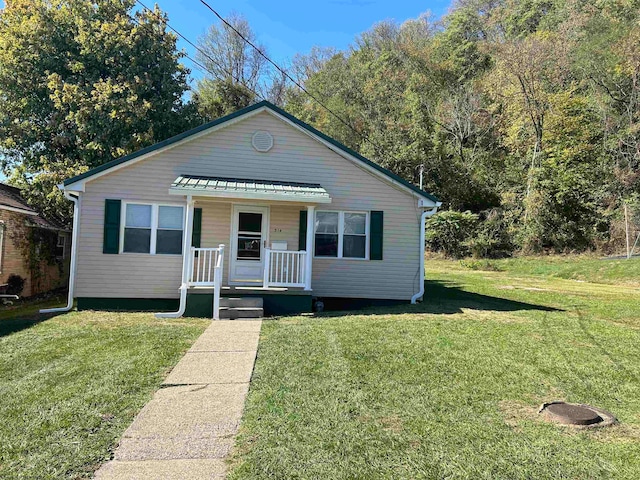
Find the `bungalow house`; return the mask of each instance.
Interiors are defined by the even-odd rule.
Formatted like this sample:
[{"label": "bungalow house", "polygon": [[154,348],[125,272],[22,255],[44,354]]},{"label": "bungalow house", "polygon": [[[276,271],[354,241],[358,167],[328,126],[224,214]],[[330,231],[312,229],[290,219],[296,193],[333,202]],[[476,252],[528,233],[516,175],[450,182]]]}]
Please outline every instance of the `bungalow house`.
[{"label": "bungalow house", "polygon": [[127,309],[168,311],[157,316],[191,315],[235,318],[240,317],[311,311],[313,302],[358,305],[383,301],[414,302],[424,294],[424,220],[441,205],[436,198],[377,165],[268,102],[264,101],[64,181],[65,196],[75,203],[70,301],[76,297],[78,309]]},{"label": "bungalow house", "polygon": [[9,278],[16,275],[25,280],[20,296],[29,297],[62,287],[66,285],[69,265],[70,232],[61,225],[45,218],[28,204],[18,188],[0,182],[0,292],[7,292]]}]

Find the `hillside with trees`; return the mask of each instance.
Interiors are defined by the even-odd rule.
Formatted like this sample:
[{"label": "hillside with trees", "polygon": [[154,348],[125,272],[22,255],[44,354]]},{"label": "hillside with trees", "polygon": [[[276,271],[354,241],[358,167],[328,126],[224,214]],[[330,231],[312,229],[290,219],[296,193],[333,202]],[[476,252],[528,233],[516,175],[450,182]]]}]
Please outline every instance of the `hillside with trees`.
[{"label": "hillside with trees", "polygon": [[425,167],[425,188],[443,199],[445,209],[472,212],[475,216],[452,214],[442,223],[469,228],[466,253],[502,254],[516,249],[528,252],[551,251],[614,250],[624,241],[623,204],[632,212],[639,211],[640,177],[640,1],[612,0],[593,2],[578,0],[459,0],[445,18],[436,22],[427,15],[401,24],[385,21],[358,37],[351,48],[325,59],[305,80],[305,88],[348,123],[349,127],[297,88],[289,89],[285,108],[311,124],[417,184],[420,164]]}]

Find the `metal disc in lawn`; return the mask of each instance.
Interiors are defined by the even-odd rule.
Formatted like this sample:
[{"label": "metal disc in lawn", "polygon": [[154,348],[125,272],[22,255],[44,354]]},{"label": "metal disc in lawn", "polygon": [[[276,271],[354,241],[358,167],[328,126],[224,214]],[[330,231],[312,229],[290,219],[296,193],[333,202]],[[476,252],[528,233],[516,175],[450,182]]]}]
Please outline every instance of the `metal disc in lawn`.
[{"label": "metal disc in lawn", "polygon": [[603,419],[598,412],[585,405],[580,405],[557,402],[549,405],[544,409],[551,420],[564,424],[571,425],[592,425],[603,421]]}]

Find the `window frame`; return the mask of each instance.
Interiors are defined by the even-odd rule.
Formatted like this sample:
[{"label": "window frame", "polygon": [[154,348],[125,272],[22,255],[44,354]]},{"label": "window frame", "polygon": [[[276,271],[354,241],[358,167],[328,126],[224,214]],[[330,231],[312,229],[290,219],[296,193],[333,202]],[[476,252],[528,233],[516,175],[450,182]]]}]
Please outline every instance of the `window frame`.
[{"label": "window frame", "polygon": [[[314,228],[313,235],[313,259],[339,259],[361,261],[368,261],[370,256],[370,211],[346,210],[316,210],[314,213],[314,219],[313,224]],[[338,247],[337,256],[317,256],[315,251],[316,241],[316,219],[318,213],[338,213]],[[343,253],[344,247],[344,238],[345,234],[344,229],[345,224],[344,220],[345,214],[365,214],[365,257],[345,257]],[[354,236],[361,236],[363,235],[348,234]]]},{"label": "window frame", "polygon": [[[172,203],[157,203],[141,201],[127,201],[121,200],[122,206],[120,214],[120,226],[119,253],[127,255],[147,255],[178,256],[183,256],[185,249],[185,245],[182,245],[182,251],[180,254],[160,253],[156,253],[157,239],[157,234],[158,230],[179,230],[175,229],[158,228],[159,220],[159,211],[160,207],[180,207],[182,210],[182,220],[185,220],[186,209],[184,204]],[[140,205],[151,206],[151,230],[150,247],[149,252],[128,252],[124,251],[124,241],[126,225],[126,218],[127,206],[130,205]],[[181,230],[184,241],[184,223]],[[131,228],[143,228],[141,227],[128,227]]]},{"label": "window frame", "polygon": [[57,258],[64,259],[66,258],[66,238],[67,238],[65,234],[59,232],[57,238],[56,249],[62,249],[62,254],[56,256]]}]

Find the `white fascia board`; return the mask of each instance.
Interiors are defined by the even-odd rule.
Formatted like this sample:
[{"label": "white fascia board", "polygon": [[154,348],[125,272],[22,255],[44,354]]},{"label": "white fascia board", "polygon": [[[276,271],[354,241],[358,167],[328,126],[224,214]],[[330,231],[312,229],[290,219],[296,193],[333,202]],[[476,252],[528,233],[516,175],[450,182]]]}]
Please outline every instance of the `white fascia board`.
[{"label": "white fascia board", "polygon": [[262,107],[222,123],[213,126],[195,134],[189,136],[181,140],[131,160],[112,167],[96,174],[63,187],[65,191],[85,191],[85,184],[103,176],[110,174],[123,168],[126,168],[139,162],[146,160],[155,155],[162,153],[213,132],[225,128],[245,119],[269,109],[266,107]]},{"label": "white fascia board", "polygon": [[260,200],[279,201],[301,203],[328,204],[332,202],[331,198],[319,198],[315,196],[311,196],[297,195],[293,196],[285,194],[281,194],[252,192],[235,192],[231,194],[224,191],[208,191],[201,189],[183,189],[169,189],[168,193],[171,195],[192,195],[196,197],[223,198],[232,199],[243,199]]}]

